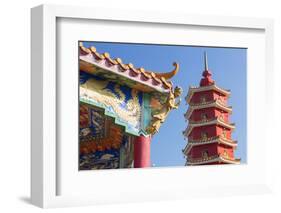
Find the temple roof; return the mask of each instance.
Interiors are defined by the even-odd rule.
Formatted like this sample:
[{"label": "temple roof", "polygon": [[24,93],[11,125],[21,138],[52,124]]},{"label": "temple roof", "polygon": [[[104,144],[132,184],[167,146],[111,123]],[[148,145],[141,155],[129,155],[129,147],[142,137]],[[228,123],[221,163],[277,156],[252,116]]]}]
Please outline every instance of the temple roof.
[{"label": "temple roof", "polygon": [[97,52],[95,47],[86,48],[81,43],[79,47],[80,70],[92,74],[106,74],[107,76],[111,74],[116,75],[120,77],[122,82],[126,84],[127,80],[129,85],[137,89],[145,92],[156,91],[164,93],[168,93],[172,88],[173,86],[171,81],[167,81],[170,79],[178,72],[179,68],[179,64],[174,62],[173,64],[174,68],[171,72],[160,72],[162,73],[143,69],[145,68],[135,68],[132,63],[127,64],[123,64],[121,58],[112,59],[108,53],[103,53],[101,54]]}]

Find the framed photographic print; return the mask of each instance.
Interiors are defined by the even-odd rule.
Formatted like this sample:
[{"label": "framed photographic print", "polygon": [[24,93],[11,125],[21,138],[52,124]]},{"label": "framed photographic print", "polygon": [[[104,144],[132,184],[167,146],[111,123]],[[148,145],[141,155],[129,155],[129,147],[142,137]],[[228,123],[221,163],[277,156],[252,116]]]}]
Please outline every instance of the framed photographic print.
[{"label": "framed photographic print", "polygon": [[269,93],[272,88],[272,21],[267,19],[203,16],[194,16],[183,14],[166,14],[109,10],[105,14],[102,9],[44,5],[32,9],[32,178],[31,199],[34,204],[43,207],[85,205],[101,203],[131,202],[185,198],[199,196],[246,194],[270,192],[270,155],[264,149],[270,145],[270,129],[267,124],[273,116],[265,109],[274,102]]}]

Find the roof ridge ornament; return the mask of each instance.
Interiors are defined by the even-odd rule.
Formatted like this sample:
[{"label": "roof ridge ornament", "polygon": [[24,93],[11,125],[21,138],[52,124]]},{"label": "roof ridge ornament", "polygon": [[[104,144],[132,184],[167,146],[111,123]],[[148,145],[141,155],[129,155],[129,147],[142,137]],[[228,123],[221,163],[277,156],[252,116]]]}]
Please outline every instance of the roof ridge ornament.
[{"label": "roof ridge ornament", "polygon": [[179,64],[176,62],[173,63],[174,69],[172,71],[168,72],[157,72],[146,70],[146,73],[154,73],[157,78],[161,78],[162,77],[166,79],[166,80],[170,79],[178,73],[179,69]]}]

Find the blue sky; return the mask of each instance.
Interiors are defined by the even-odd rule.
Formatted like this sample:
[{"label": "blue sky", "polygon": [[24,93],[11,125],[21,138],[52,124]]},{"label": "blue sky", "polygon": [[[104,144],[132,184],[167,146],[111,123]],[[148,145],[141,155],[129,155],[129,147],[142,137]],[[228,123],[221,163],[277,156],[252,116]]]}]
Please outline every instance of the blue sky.
[{"label": "blue sky", "polygon": [[173,69],[172,62],[176,62],[180,64],[180,69],[178,73],[172,80],[174,84],[182,87],[183,92],[181,97],[182,101],[178,110],[172,110],[165,122],[161,127],[159,133],[152,138],[151,151],[151,160],[153,165],[158,166],[182,166],[186,163],[182,153],[186,143],[181,132],[187,127],[183,114],[187,111],[188,107],[185,103],[184,98],[188,91],[189,85],[198,87],[204,67],[203,55],[205,50],[207,52],[209,69],[213,73],[213,78],[218,86],[227,89],[231,89],[231,95],[229,101],[229,105],[233,107],[233,113],[230,120],[236,124],[236,128],[232,134],[232,138],[238,141],[238,147],[235,152],[236,157],[241,158],[241,162],[245,164],[247,155],[246,144],[246,87],[247,49],[237,48],[224,48],[210,47],[188,46],[137,44],[114,43],[100,42],[83,42],[85,47],[96,46],[98,53],[108,52],[112,58],[121,58],[124,63],[132,63],[136,67],[144,67],[145,69],[159,72],[170,71]]}]

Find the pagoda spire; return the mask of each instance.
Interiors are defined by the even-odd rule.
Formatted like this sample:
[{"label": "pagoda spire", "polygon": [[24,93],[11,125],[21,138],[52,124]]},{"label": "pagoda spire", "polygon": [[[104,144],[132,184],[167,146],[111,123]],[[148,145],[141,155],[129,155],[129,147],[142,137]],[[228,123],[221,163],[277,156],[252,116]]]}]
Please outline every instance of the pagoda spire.
[{"label": "pagoda spire", "polygon": [[208,63],[207,54],[205,50],[204,53],[204,59],[205,71],[208,71]]},{"label": "pagoda spire", "polygon": [[214,80],[211,78],[212,74],[208,67],[208,63],[207,54],[205,50],[204,52],[204,70],[202,74],[203,77],[200,82],[200,86],[207,86],[212,85],[214,84]]}]

